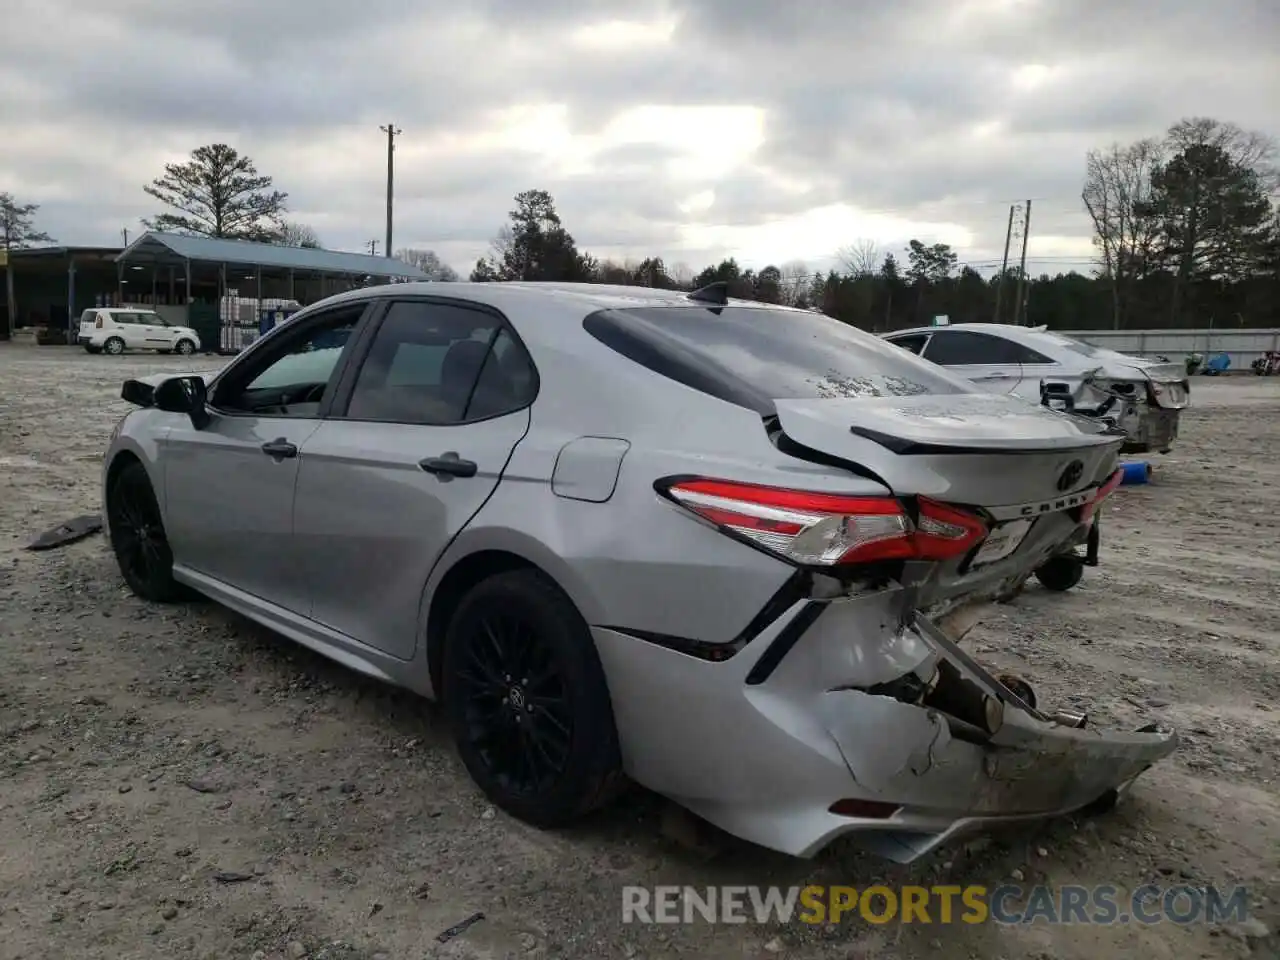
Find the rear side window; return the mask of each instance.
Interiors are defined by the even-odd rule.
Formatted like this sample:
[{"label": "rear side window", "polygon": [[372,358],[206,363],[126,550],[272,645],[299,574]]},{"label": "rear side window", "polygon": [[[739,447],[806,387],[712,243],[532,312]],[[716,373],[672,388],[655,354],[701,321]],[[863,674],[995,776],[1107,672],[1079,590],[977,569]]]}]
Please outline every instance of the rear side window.
[{"label": "rear side window", "polygon": [[934,333],[923,355],[930,361],[944,365],[1043,363],[1052,362],[1033,351],[1003,337],[974,331],[951,330]]},{"label": "rear side window", "polygon": [[1022,344],[1009,341],[1012,351],[1012,355],[1016,358],[1016,362],[1024,364],[1054,364],[1054,360]]},{"label": "rear side window", "polygon": [[660,374],[717,397],[767,414],[773,411],[772,401],[783,399],[847,398],[972,393],[973,385],[876,336],[813,312],[734,306],[716,308],[675,306],[604,310],[586,317],[583,328],[612,349]]},{"label": "rear side window", "polygon": [[357,375],[346,413],[347,418],[422,425],[452,425],[510,413],[527,405],[536,391],[536,376],[526,353],[506,330],[500,317],[488,312],[432,301],[400,301],[391,303]]}]

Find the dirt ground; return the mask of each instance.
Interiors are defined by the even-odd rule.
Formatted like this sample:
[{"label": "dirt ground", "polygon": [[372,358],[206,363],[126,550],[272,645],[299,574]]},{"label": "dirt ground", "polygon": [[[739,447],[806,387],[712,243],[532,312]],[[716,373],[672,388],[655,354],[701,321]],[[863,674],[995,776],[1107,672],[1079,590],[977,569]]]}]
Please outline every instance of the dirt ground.
[{"label": "dirt ground", "polygon": [[[532,957],[1054,958],[1058,960],[1274,956],[1280,952],[1280,482],[1280,381],[1197,379],[1176,452],[1158,460],[1153,484],[1121,489],[1105,517],[1103,563],[1068,595],[1032,588],[967,641],[981,655],[1038,683],[1042,701],[1085,705],[1098,722],[1135,726],[1155,718],[1174,725],[1186,739],[1178,754],[1147,774],[1115,811],[952,847],[904,869],[838,844],[814,861],[794,861],[722,836],[710,854],[683,847],[662,830],[665,803],[639,791],[577,830],[540,834],[491,809],[467,778],[430,705],[351,674],[211,604],[159,609],[127,594],[101,535],[47,554],[23,549],[38,532],[74,515],[98,511],[100,456],[113,423],[128,410],[117,394],[126,374],[212,369],[216,359],[90,357],[71,348],[0,347],[0,958],[339,958],[343,960]],[[866,925],[624,926],[619,917],[624,884],[982,883],[992,887],[1020,876],[1026,883],[1247,885],[1255,920],[1243,926]],[[478,912],[485,918],[442,945],[436,935]]]}]

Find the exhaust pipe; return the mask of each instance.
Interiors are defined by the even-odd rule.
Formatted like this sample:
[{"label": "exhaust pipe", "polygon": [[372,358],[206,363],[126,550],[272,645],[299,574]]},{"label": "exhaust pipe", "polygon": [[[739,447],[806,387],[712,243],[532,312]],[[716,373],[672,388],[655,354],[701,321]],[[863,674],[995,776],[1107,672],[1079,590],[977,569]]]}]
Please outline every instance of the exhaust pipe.
[{"label": "exhaust pipe", "polygon": [[1056,711],[1050,715],[1050,719],[1055,723],[1071,728],[1078,729],[1084,729],[1089,721],[1086,713],[1064,708]]}]

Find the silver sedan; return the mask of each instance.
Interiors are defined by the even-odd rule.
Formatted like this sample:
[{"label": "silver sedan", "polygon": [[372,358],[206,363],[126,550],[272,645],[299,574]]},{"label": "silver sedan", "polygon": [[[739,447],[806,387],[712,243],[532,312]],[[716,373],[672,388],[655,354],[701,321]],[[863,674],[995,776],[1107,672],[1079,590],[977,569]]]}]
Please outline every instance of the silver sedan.
[{"label": "silver sedan", "polygon": [[1026,681],[992,675],[956,643],[984,601],[1015,593],[1044,562],[1096,534],[1100,504],[1117,486],[1120,437],[1103,425],[990,393],[885,341],[814,313],[728,300],[719,285],[692,294],[599,286],[461,283],[383,286],[334,297],[300,312],[214,375],[127,381],[122,394],[138,406],[113,433],[103,473],[106,525],[126,583],[141,597],[161,603],[200,593],[356,670],[442,700],[466,768],[484,792],[511,814],[547,828],[573,821],[632,778],[737,835],[791,854],[809,856],[848,833],[890,857],[908,861],[950,837],[994,821],[1051,815],[1109,800],[1175,746],[1172,734],[1153,727],[1129,733],[1098,733],[1081,716],[1040,706]]}]

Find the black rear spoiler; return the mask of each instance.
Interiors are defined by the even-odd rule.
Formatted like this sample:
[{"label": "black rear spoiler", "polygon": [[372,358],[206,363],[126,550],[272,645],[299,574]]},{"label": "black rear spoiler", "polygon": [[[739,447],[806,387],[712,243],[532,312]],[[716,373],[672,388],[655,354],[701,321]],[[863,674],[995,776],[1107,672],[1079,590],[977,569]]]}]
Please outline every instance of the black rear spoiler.
[{"label": "black rear spoiler", "polygon": [[147,408],[154,406],[154,386],[136,379],[129,379],[124,382],[121,391],[121,399],[140,407]]}]

